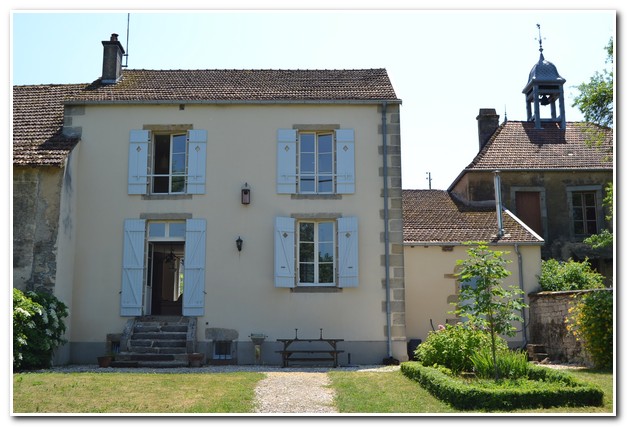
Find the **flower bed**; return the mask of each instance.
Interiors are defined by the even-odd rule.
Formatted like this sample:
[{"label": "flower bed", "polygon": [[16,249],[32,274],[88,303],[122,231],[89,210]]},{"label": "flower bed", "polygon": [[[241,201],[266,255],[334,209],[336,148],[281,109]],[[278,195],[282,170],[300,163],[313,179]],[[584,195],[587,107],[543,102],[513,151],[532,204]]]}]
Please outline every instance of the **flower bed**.
[{"label": "flower bed", "polygon": [[439,399],[448,403],[456,409],[468,410],[503,411],[530,408],[544,408],[560,406],[603,406],[603,392],[597,387],[577,380],[565,372],[558,371],[531,365],[527,379],[494,381],[470,379],[457,376],[449,375],[436,368],[426,367],[418,362],[403,362],[401,366],[401,370],[405,376],[416,381],[433,395]]}]

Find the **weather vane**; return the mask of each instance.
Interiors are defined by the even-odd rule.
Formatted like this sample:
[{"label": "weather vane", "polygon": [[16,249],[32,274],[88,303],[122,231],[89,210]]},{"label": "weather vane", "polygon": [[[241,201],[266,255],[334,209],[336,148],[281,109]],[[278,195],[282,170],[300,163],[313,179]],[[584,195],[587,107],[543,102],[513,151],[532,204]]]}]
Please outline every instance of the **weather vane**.
[{"label": "weather vane", "polygon": [[539,50],[541,53],[543,52],[542,43],[541,31],[540,24],[536,24],[536,25],[538,29],[538,33],[539,35],[537,39],[539,42]]}]

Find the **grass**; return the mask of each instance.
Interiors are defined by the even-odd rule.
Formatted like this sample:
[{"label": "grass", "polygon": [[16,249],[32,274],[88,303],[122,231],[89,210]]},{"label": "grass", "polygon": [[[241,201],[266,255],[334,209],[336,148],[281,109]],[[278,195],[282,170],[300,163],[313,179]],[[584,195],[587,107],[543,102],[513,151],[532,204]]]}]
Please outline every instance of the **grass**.
[{"label": "grass", "polygon": [[[53,414],[80,413],[162,413],[249,413],[253,412],[254,388],[265,374],[250,372],[198,374],[93,373],[17,373],[13,375],[13,414],[47,413]],[[434,397],[399,371],[386,372],[330,371],[331,387],[336,391],[336,405],[340,413],[361,414],[440,414],[460,412]],[[613,375],[611,371],[567,370],[578,379],[598,385],[605,393],[604,407],[558,408],[513,411],[507,413],[593,413],[600,414],[613,412]]]},{"label": "grass", "polygon": [[253,411],[254,390],[255,384],[265,376],[261,373],[239,372],[226,374],[220,373],[208,374],[82,373],[22,373],[13,375],[13,410],[14,414],[25,413],[247,413]]},{"label": "grass", "polygon": [[[458,413],[462,412],[435,398],[414,381],[406,377],[400,372],[343,372],[337,371],[329,373],[333,387],[336,391],[336,404],[340,412],[347,413],[395,413],[418,414]],[[573,370],[567,371],[578,379],[595,384],[601,388],[605,394],[603,407],[581,407],[577,408],[563,407],[511,411],[507,413],[613,413],[613,373],[589,370]]]}]

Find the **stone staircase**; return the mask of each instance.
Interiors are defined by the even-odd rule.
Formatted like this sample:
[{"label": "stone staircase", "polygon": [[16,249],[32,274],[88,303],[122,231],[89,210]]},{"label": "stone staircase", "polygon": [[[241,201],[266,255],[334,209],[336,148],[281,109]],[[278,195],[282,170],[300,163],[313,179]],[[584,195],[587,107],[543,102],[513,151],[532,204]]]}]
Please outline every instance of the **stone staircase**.
[{"label": "stone staircase", "polygon": [[119,353],[115,355],[115,359],[110,366],[115,367],[163,368],[184,367],[189,366],[189,354],[195,353],[196,319],[182,316],[145,316],[129,320],[121,337]]}]

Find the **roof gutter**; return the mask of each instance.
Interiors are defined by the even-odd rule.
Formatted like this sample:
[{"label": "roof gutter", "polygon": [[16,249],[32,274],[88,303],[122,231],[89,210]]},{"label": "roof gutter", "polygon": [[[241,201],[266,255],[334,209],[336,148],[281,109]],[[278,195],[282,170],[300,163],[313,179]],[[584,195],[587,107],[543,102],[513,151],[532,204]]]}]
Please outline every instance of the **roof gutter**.
[{"label": "roof gutter", "polygon": [[350,99],[345,100],[339,99],[328,99],[310,100],[306,99],[284,100],[235,100],[221,99],[193,100],[185,99],[163,100],[91,100],[69,99],[64,101],[64,105],[127,105],[131,104],[144,105],[154,105],[187,104],[191,105],[196,104],[251,104],[255,105],[264,104],[268,105],[283,104],[344,104],[359,105],[386,104],[402,104],[402,100],[396,99],[383,100],[379,99],[354,100]]}]

